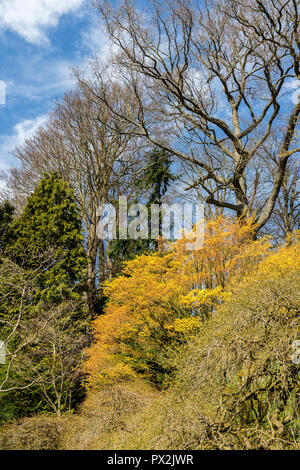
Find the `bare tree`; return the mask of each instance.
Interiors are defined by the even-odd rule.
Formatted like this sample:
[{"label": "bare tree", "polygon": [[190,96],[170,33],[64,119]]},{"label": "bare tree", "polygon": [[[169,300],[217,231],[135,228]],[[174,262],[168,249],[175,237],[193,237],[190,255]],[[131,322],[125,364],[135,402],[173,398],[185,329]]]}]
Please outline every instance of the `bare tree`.
[{"label": "bare tree", "polygon": [[19,377],[25,377],[28,372],[33,385],[39,392],[50,409],[59,416],[64,411],[72,410],[73,400],[73,394],[75,387],[79,388],[80,384],[83,380],[82,365],[84,358],[84,351],[88,343],[88,338],[82,331],[74,329],[74,312],[78,307],[76,303],[66,302],[55,307],[53,316],[49,319],[48,314],[42,311],[39,316],[34,318],[31,322],[27,322],[23,332],[29,335],[39,330],[43,323],[47,322],[47,327],[41,329],[38,337],[30,346],[30,348],[26,348],[18,359],[17,366],[17,373]]},{"label": "bare tree", "polygon": [[300,230],[300,198],[299,175],[299,163],[288,166],[274,210],[271,220],[278,228],[276,231],[280,237],[284,239],[296,230]]},{"label": "bare tree", "polygon": [[[107,79],[102,76],[102,70],[98,69],[98,80],[102,85],[102,100],[118,121],[129,123],[131,132],[146,139],[197,168],[198,176],[190,187],[200,186],[205,193],[207,203],[234,211],[238,216],[256,213],[258,230],[267,223],[273,211],[285,174],[288,161],[300,150],[296,143],[296,130],[299,123],[300,102],[295,103],[285,97],[287,80],[299,78],[299,2],[295,0],[247,0],[242,2],[234,0],[200,2],[191,0],[154,1],[151,16],[147,4],[147,15],[125,0],[117,11],[106,2],[99,1],[98,6],[106,25],[107,31],[118,52],[114,59],[116,77],[121,77],[131,98],[131,106],[124,112],[118,108],[105,90]],[[284,125],[281,133],[276,165],[272,171],[272,183],[267,185],[268,190],[263,207],[258,211],[256,196],[258,176],[269,176],[262,157],[263,149],[278,122]],[[260,178],[260,186],[266,182]],[[224,200],[224,189],[227,196]]]},{"label": "bare tree", "polygon": [[48,259],[44,259],[34,271],[27,271],[7,258],[2,258],[0,266],[0,280],[1,284],[0,295],[1,312],[0,317],[0,339],[5,345],[5,364],[1,364],[0,393],[6,394],[16,391],[28,390],[33,388],[38,391],[53,412],[59,415],[72,404],[72,392],[74,385],[82,379],[81,366],[85,347],[87,346],[87,337],[83,331],[82,325],[76,329],[73,322],[79,307],[75,301],[69,301],[58,304],[41,302],[35,305],[34,300],[36,292],[39,288],[38,281],[41,273],[51,261],[51,254]]},{"label": "bare tree", "polygon": [[[89,315],[93,317],[98,287],[107,276],[107,267],[104,243],[97,238],[96,231],[98,221],[97,210],[100,204],[116,202],[120,195],[126,195],[130,198],[136,189],[133,183],[140,166],[138,160],[140,148],[136,138],[128,131],[129,126],[127,122],[119,122],[117,131],[113,126],[109,109],[82,82],[74,92],[65,95],[63,100],[59,101],[46,127],[41,129],[35,136],[14,152],[21,165],[19,169],[14,168],[10,171],[9,186],[16,199],[30,194],[37,182],[46,172],[57,171],[71,182],[81,214],[87,241],[86,246],[88,264],[87,275],[87,299],[89,307]],[[120,85],[114,84],[106,90],[119,109],[126,107],[126,98]],[[101,96],[99,89],[97,95]]]}]

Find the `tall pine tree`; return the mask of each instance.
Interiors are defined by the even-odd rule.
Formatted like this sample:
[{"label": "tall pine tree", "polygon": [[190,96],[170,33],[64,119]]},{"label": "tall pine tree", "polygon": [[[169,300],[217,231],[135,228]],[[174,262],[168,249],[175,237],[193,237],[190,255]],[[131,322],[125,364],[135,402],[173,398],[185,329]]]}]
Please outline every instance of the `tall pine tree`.
[{"label": "tall pine tree", "polygon": [[141,176],[140,180],[138,182],[138,186],[141,188],[149,191],[148,204],[161,204],[163,196],[166,194],[172,182],[176,181],[176,176],[172,174],[170,167],[171,167],[171,160],[170,156],[166,151],[159,149],[153,149],[146,157],[147,161],[147,165]]},{"label": "tall pine tree", "polygon": [[60,301],[77,296],[85,275],[86,263],[80,215],[77,208],[72,188],[56,173],[52,173],[43,178],[28,201],[22,215],[11,224],[8,234],[5,255],[27,270],[34,270],[44,264],[40,277],[40,288],[39,295],[42,300]]}]

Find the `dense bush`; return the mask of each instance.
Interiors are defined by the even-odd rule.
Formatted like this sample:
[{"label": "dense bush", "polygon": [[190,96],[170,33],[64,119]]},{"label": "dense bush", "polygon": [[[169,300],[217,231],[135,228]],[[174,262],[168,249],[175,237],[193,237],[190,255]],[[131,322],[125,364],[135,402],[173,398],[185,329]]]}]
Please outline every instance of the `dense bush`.
[{"label": "dense bush", "polygon": [[251,220],[246,223],[220,217],[207,223],[204,248],[192,252],[187,250],[185,240],[181,240],[158,252],[141,256],[127,263],[122,276],[107,284],[105,292],[108,299],[105,314],[98,317],[94,323],[95,343],[89,352],[89,359],[86,365],[91,385],[103,384],[132,379],[141,376],[160,387],[165,386],[174,370],[167,359],[171,350],[186,342],[187,337],[198,334],[217,306],[228,297],[233,286],[247,273],[256,266],[259,260],[268,253],[270,243],[266,239],[253,241],[254,226]]},{"label": "dense bush", "polygon": [[292,361],[292,342],[298,338],[300,333],[300,299],[299,286],[300,278],[299,263],[300,247],[298,243],[289,247],[285,247],[262,262],[257,273],[244,280],[231,297],[203,327],[197,338],[193,340],[174,357],[173,361],[178,371],[174,385],[148,412],[141,415],[132,425],[132,434],[119,440],[120,448],[174,449],[300,449],[300,366]]},{"label": "dense bush", "polygon": [[119,433],[123,436],[131,432],[131,422],[137,414],[151,407],[158,394],[150,387],[140,382],[133,384],[116,384],[91,392],[83,405],[79,414],[65,421],[62,436],[62,448],[69,450],[101,450],[118,448]]},{"label": "dense bush", "polygon": [[16,423],[2,426],[0,429],[0,450],[56,450],[60,448],[61,421],[52,416],[38,416],[31,418],[26,418]]}]

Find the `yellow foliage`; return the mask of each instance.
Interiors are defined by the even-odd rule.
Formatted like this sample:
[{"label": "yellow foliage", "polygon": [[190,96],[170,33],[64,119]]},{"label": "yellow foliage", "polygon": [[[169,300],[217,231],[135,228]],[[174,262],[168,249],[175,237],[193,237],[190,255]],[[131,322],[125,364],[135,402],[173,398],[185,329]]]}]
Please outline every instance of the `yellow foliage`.
[{"label": "yellow foliage", "polygon": [[195,330],[199,330],[200,324],[199,318],[195,317],[189,317],[185,318],[180,318],[182,319],[176,318],[172,325],[166,325],[166,328],[170,330],[174,330],[174,332],[181,333],[191,333],[197,331]]},{"label": "yellow foliage", "polygon": [[105,314],[98,317],[93,323],[95,343],[89,352],[89,358],[86,364],[91,384],[96,384],[105,379],[109,381],[133,377],[140,373],[156,383],[162,383],[168,371],[167,360],[169,346],[173,343],[179,344],[186,340],[186,336],[196,334],[202,323],[212,315],[218,305],[228,298],[233,285],[252,271],[262,258],[268,254],[270,247],[269,239],[253,240],[255,229],[253,220],[246,221],[232,220],[223,216],[207,222],[204,247],[196,251],[187,251],[185,239],[169,245],[159,252],[140,256],[126,264],[122,275],[105,285],[104,292],[108,299]]}]

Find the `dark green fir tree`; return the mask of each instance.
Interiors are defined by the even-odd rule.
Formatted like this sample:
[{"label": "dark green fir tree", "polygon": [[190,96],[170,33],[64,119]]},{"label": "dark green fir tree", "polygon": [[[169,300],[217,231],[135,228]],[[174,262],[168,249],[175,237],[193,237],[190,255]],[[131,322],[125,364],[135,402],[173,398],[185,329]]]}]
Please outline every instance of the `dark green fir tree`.
[{"label": "dark green fir tree", "polygon": [[69,184],[57,173],[52,173],[43,178],[28,201],[21,216],[12,223],[8,232],[5,255],[27,270],[41,269],[39,297],[44,300],[61,301],[78,295],[82,287],[86,269],[86,263],[80,215],[76,205],[73,191]]}]

